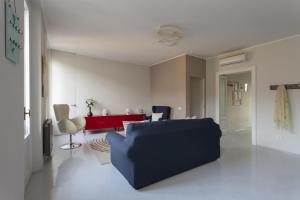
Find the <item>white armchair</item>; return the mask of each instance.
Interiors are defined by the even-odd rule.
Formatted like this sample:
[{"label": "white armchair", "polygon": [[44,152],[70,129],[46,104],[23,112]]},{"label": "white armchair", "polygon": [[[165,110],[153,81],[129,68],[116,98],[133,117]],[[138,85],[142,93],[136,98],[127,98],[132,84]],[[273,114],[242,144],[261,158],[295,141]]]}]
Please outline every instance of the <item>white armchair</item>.
[{"label": "white armchair", "polygon": [[65,104],[57,104],[53,105],[54,110],[56,119],[58,124],[58,127],[61,133],[65,133],[69,134],[70,138],[70,143],[64,145],[59,148],[66,150],[77,148],[81,146],[83,144],[79,143],[73,143],[72,140],[72,135],[73,135],[83,130],[85,127],[86,122],[84,117],[78,117],[71,119],[69,119],[69,105]]}]

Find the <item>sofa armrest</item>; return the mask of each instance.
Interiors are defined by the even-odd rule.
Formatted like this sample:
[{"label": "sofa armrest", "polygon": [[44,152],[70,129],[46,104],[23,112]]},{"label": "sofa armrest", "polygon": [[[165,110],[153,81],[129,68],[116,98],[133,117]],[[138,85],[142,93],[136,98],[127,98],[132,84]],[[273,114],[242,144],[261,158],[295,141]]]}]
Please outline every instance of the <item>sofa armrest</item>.
[{"label": "sofa armrest", "polygon": [[124,153],[125,154],[127,154],[128,150],[128,146],[126,142],[125,141],[125,137],[115,132],[109,132],[106,136],[106,138],[108,142],[111,147],[112,148],[117,149]]}]

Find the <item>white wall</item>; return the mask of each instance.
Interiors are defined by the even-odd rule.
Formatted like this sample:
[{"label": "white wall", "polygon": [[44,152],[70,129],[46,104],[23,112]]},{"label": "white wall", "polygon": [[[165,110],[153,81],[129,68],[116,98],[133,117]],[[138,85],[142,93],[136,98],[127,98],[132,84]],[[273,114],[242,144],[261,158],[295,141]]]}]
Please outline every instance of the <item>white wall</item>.
[{"label": "white wall", "polygon": [[[206,74],[206,61],[203,59],[188,55],[186,55],[186,116],[191,117],[195,115],[198,117],[202,117],[206,116],[206,112],[205,106],[206,108],[205,95]],[[196,79],[200,79],[200,82],[198,86],[199,87],[200,87],[202,91],[198,94],[196,94],[201,102],[200,105],[202,111],[201,115],[195,113],[193,114],[191,108],[192,110],[192,105],[190,104],[194,103],[192,99],[196,97],[192,93],[192,79]]]},{"label": "white wall", "polygon": [[44,30],[43,26],[41,9],[40,9],[39,5],[35,5],[31,4],[30,25],[30,50],[30,82],[31,86],[30,87],[31,91],[30,98],[31,120],[31,128],[32,150],[32,170],[35,171],[40,170],[43,166],[42,138],[42,109],[41,86],[41,63],[43,36]]},{"label": "white wall", "polygon": [[208,59],[206,62],[206,117],[212,118],[216,119],[216,80],[217,72],[218,68],[217,59]]},{"label": "white wall", "polygon": [[151,66],[151,98],[153,105],[164,106],[171,106],[171,119],[181,119],[187,117],[187,88],[190,89],[187,86],[187,68],[186,61],[187,57],[188,56],[184,55],[179,57]]},{"label": "white wall", "polygon": [[[152,66],[151,67],[151,97],[153,105],[170,106],[171,108],[171,119],[180,119],[192,116],[191,115],[191,105],[192,101],[191,98],[193,98],[191,94],[191,78],[200,78],[205,86],[205,60],[193,56],[187,55],[182,55],[177,57]],[[203,107],[203,115],[205,114],[205,110]]]},{"label": "white wall", "polygon": [[138,108],[142,108],[149,114],[151,110],[150,87],[150,68],[148,67],[134,65],[92,58],[59,51],[52,51],[51,55],[51,101],[50,106],[53,113],[52,105],[58,103],[77,104],[77,110],[71,107],[73,115],[86,115],[87,111],[88,111],[84,100],[91,97],[97,101],[97,106],[93,109],[93,113],[99,115],[105,107],[107,109],[113,114],[125,113],[125,108],[130,108],[136,113]]},{"label": "white wall", "polygon": [[[273,84],[295,83],[299,83],[300,66],[299,68],[300,58],[299,54],[300,50],[300,37],[293,37],[271,43],[235,52],[232,52],[223,56],[244,52],[248,53],[248,61],[244,63],[226,66],[226,68],[246,67],[251,66],[256,66],[257,80],[257,144],[260,145],[285,151],[300,154],[300,126],[299,122],[300,118],[300,106],[299,102],[300,96],[300,90],[289,90],[288,93],[289,94],[292,111],[292,116],[294,127],[293,132],[289,133],[285,131],[281,131],[276,128],[273,121],[275,91],[269,90],[269,86]],[[217,58],[212,58],[207,60],[207,103],[207,112],[209,116],[215,117],[215,93],[216,89],[215,85],[216,79],[216,72],[220,69],[217,63]]]},{"label": "white wall", "polygon": [[[19,64],[14,64],[5,58],[4,27],[4,0],[0,0],[0,39],[0,95],[0,141],[0,200],[21,200],[24,196],[24,128],[23,111],[24,101],[23,86],[24,85],[23,52],[21,49],[20,53],[20,59]],[[23,8],[24,10],[23,0],[16,0],[17,12],[20,18],[20,24],[23,24]]]},{"label": "white wall", "polygon": [[46,116],[45,110],[47,103],[46,99],[42,99],[41,94],[41,56],[46,54],[47,50],[47,36],[42,17],[39,1],[33,0],[27,0],[29,8],[30,16],[30,102],[31,115],[30,122],[30,135],[26,138],[25,143],[24,159],[25,163],[25,186],[30,179],[32,172],[42,169],[43,165],[42,140],[42,124]]},{"label": "white wall", "polygon": [[205,116],[205,79],[203,79],[196,77],[190,77],[190,108],[191,116],[196,116],[199,118],[204,118]]}]

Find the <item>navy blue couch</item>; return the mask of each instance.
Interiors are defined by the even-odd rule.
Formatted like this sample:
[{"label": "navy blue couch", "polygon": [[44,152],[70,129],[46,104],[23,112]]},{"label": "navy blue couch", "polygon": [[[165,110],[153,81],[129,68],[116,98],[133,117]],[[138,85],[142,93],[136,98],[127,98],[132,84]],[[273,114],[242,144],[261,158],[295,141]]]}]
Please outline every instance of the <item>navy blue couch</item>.
[{"label": "navy blue couch", "polygon": [[107,136],[108,141],[111,146],[111,159],[112,163],[123,175],[134,189],[139,189],[146,186],[177,174],[215,160],[220,157],[220,142],[221,132],[218,124],[214,123],[212,119],[177,120],[161,121],[149,123],[141,123],[129,124],[127,128],[127,135],[126,137],[111,131]]}]

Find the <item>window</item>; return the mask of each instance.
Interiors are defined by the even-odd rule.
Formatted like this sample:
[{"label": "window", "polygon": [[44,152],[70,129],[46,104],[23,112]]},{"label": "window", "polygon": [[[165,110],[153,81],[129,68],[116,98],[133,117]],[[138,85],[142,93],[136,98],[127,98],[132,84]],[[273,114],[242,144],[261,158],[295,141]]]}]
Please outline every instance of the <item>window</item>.
[{"label": "window", "polygon": [[29,31],[29,11],[28,6],[25,0],[24,3],[24,32],[23,30],[24,36],[24,41],[23,45],[24,49],[24,129],[25,129],[24,133],[24,137],[27,138],[30,134],[30,115],[27,113],[30,113],[30,59],[29,36],[30,38]]}]

